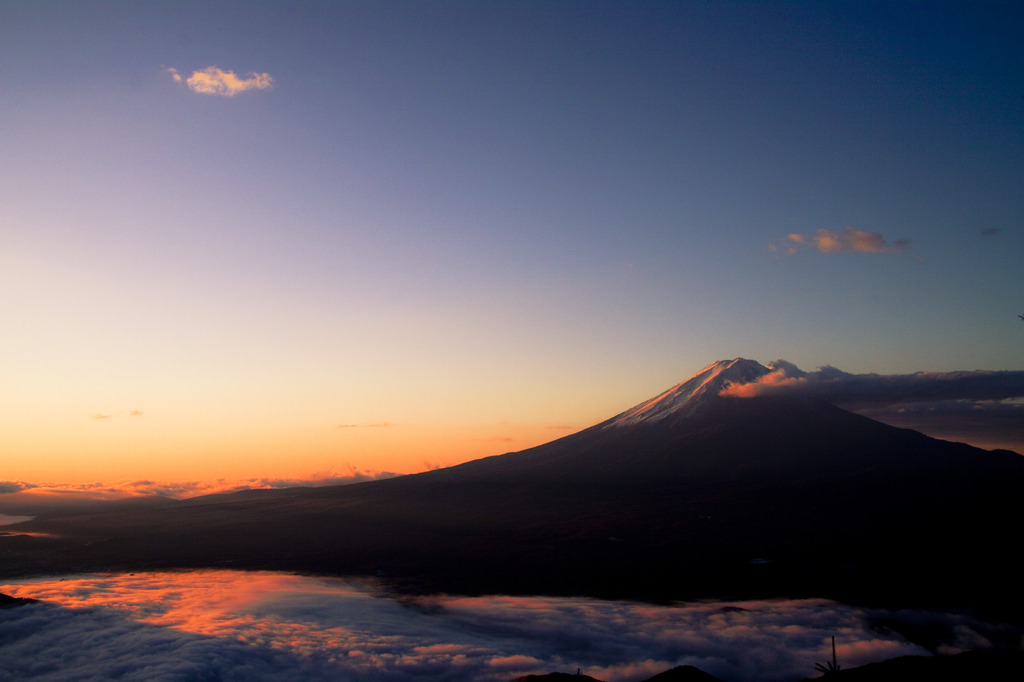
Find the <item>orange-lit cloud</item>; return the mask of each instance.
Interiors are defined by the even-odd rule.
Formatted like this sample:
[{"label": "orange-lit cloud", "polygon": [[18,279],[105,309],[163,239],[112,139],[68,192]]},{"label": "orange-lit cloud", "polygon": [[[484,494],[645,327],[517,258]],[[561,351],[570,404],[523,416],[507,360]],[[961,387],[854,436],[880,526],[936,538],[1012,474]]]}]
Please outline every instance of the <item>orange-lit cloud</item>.
[{"label": "orange-lit cloud", "polygon": [[0,481],[0,494],[15,493],[24,491],[36,487],[31,484],[18,481]]},{"label": "orange-lit cloud", "polygon": [[273,85],[273,78],[267,73],[250,73],[242,78],[232,71],[227,71],[214,66],[210,66],[194,72],[188,77],[184,77],[174,68],[167,69],[176,83],[184,82],[191,91],[202,94],[230,97],[247,90],[261,90],[270,89]]},{"label": "orange-lit cloud", "polygon": [[784,370],[776,369],[752,382],[744,384],[730,383],[720,392],[721,396],[747,398],[760,396],[782,391],[802,385],[807,381],[805,377],[795,377],[787,376]]},{"label": "orange-lit cloud", "polygon": [[[880,233],[860,230],[852,227],[848,227],[840,231],[820,229],[812,235],[793,233],[787,235],[782,245],[784,250],[792,254],[805,247],[813,248],[822,253],[854,252],[867,253],[897,253],[905,250],[910,246],[907,240],[896,240],[890,244]],[[774,244],[769,247],[776,252],[780,247]]]},{"label": "orange-lit cloud", "polygon": [[523,668],[534,668],[543,664],[542,660],[532,656],[518,655],[514,655],[497,657],[490,659],[486,664],[492,668],[519,670]]}]

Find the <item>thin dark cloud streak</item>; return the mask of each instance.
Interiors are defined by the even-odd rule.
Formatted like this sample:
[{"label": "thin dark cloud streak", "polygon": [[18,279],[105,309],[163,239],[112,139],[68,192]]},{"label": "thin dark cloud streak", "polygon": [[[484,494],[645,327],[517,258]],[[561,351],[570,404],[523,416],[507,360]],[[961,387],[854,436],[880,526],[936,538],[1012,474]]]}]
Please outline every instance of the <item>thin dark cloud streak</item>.
[{"label": "thin dark cloud streak", "polygon": [[980,401],[934,401],[936,402],[908,403],[864,408],[855,410],[860,414],[894,426],[916,430],[946,440],[967,442],[973,445],[987,449],[1008,449],[1024,455],[1024,402]]},{"label": "thin dark cloud streak", "polygon": [[813,234],[789,233],[781,244],[771,244],[770,249],[774,252],[783,251],[793,255],[802,249],[809,248],[825,254],[848,252],[867,253],[899,253],[909,249],[910,241],[901,238],[890,243],[878,232],[861,230],[851,227],[847,227],[842,230],[819,229]]},{"label": "thin dark cloud streak", "polygon": [[103,421],[113,419],[125,415],[132,417],[139,417],[144,416],[144,412],[137,409],[133,409],[126,412],[123,411],[109,414],[101,412],[92,413],[91,418],[94,420]]},{"label": "thin dark cloud streak", "polygon": [[[790,600],[666,605],[533,597],[473,597],[393,598],[369,584],[270,573],[202,572],[75,576],[0,585],[0,593],[45,599],[44,603],[0,611],[0,654],[6,663],[0,679],[295,680],[473,680],[503,682],[522,674],[577,670],[610,682],[640,681],[677,665],[694,665],[723,679],[772,681],[807,677],[829,653],[830,636],[836,635],[839,659],[845,668],[906,654],[950,653],[987,646],[1018,635],[959,615],[914,611],[898,612],[851,607],[824,600]],[[931,645],[914,644],[897,632],[945,633]]]}]

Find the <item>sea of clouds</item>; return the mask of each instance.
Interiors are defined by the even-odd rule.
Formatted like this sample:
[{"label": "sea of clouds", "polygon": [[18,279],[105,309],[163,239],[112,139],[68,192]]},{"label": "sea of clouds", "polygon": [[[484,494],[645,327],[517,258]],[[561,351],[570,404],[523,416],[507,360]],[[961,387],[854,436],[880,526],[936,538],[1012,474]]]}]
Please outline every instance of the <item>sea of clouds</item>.
[{"label": "sea of clouds", "polygon": [[[960,615],[856,608],[820,599],[662,605],[577,598],[515,597],[402,597],[389,594],[374,584],[276,573],[208,570],[202,571],[83,575],[0,584],[0,593],[42,600],[25,606],[0,610],[0,680],[384,680],[510,680],[523,674],[578,671],[609,682],[641,680],[678,665],[694,665],[725,680],[798,680],[815,674],[814,665],[831,659],[831,638],[835,636],[838,662],[845,668],[907,654],[947,653],[988,646],[1005,633]],[[933,632],[931,643],[912,643],[900,633]]]}]

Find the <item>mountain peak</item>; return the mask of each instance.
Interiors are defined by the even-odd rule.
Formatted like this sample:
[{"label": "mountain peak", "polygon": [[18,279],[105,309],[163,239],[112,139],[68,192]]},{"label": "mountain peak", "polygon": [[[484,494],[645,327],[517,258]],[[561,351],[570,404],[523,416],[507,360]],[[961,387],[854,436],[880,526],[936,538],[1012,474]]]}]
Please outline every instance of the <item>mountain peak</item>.
[{"label": "mountain peak", "polygon": [[630,409],[614,417],[603,424],[604,428],[650,424],[671,417],[690,417],[697,413],[701,407],[718,396],[722,389],[731,383],[747,383],[769,373],[770,369],[753,360],[740,358],[729,360],[722,360],[714,362],[689,379],[669,389],[661,394]]}]

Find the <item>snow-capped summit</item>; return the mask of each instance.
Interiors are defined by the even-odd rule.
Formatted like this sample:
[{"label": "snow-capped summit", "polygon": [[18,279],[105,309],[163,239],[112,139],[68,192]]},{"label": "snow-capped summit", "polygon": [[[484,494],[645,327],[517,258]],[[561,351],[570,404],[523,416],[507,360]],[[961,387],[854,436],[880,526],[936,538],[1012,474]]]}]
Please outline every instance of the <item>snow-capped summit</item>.
[{"label": "snow-capped summit", "polygon": [[689,379],[673,387],[659,395],[632,408],[603,423],[604,428],[654,423],[669,417],[686,417],[694,414],[711,399],[718,396],[722,389],[732,383],[742,384],[754,381],[764,375],[770,373],[770,369],[753,360],[738,358],[731,360],[721,360],[710,365]]}]

